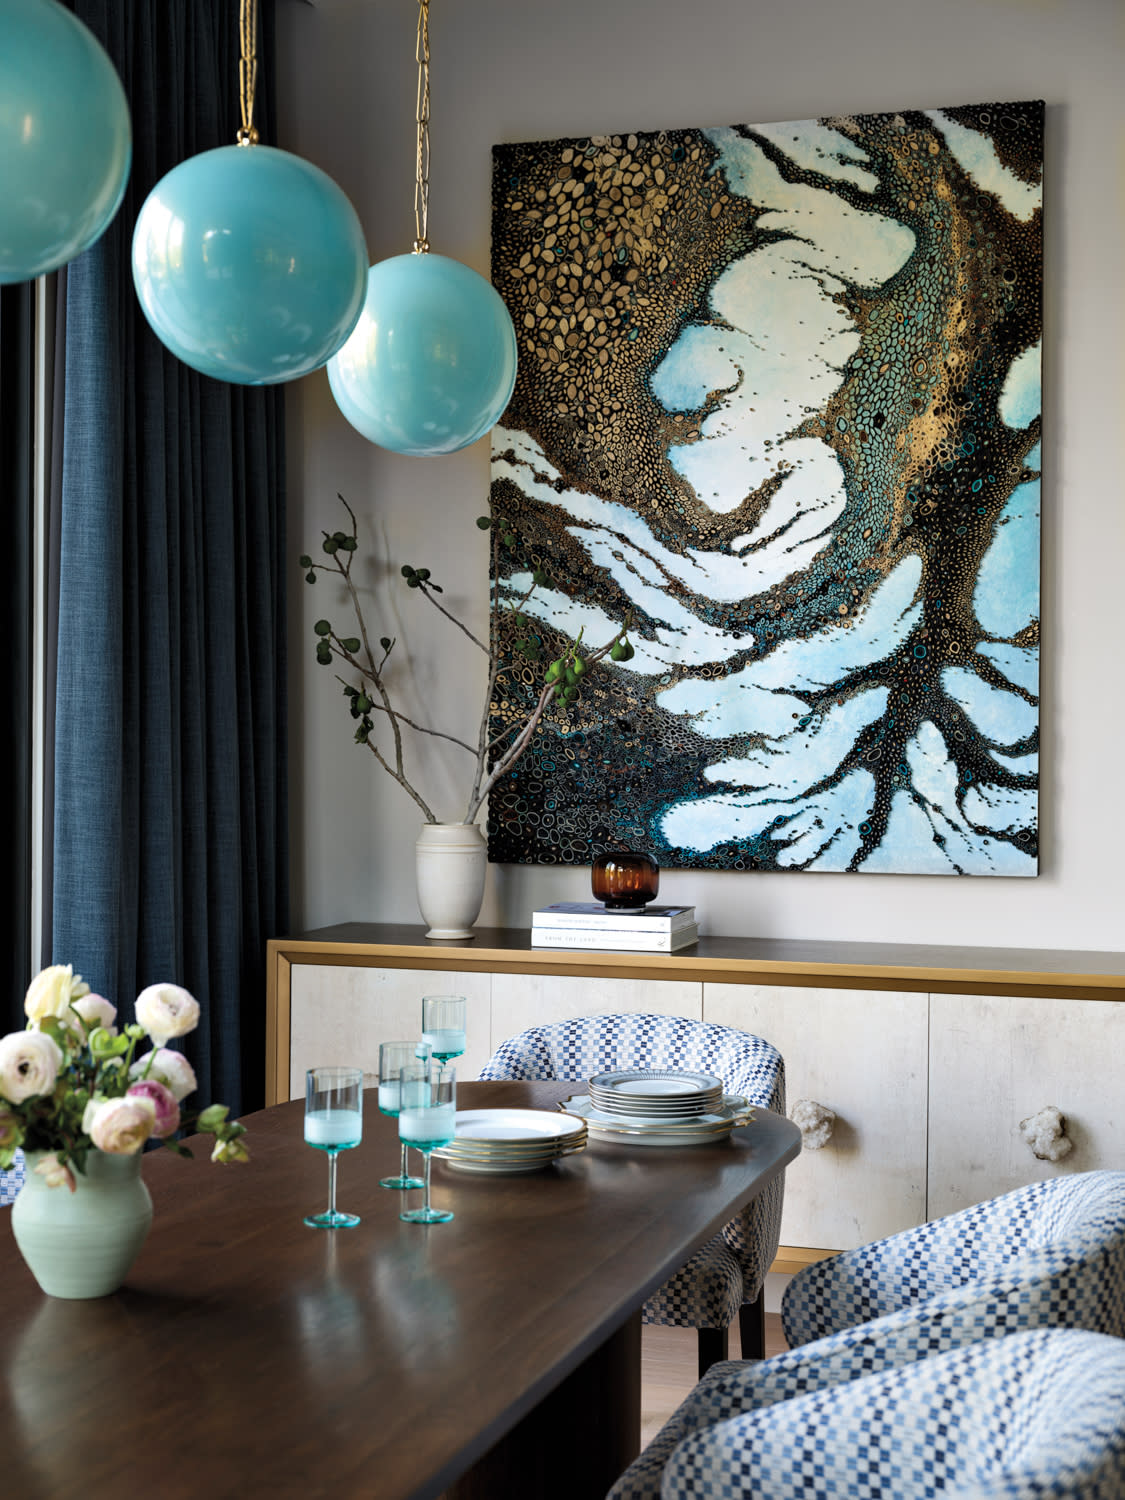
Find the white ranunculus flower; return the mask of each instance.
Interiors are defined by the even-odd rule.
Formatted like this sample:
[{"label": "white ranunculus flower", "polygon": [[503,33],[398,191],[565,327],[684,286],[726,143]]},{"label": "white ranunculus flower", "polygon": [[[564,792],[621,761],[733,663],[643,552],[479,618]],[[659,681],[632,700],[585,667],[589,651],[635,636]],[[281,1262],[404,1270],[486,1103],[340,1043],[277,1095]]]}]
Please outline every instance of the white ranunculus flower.
[{"label": "white ranunculus flower", "polygon": [[156,1114],[154,1102],[146,1097],[126,1096],[108,1100],[93,1113],[89,1130],[92,1142],[99,1149],[111,1154],[133,1155],[137,1153],[152,1134]]},{"label": "white ranunculus flower", "polygon": [[[135,1080],[146,1076],[165,1084],[179,1103],[198,1088],[196,1076],[191,1064],[183,1054],[175,1050],[162,1047],[154,1053],[150,1052],[137,1059],[130,1068],[130,1077]],[[149,1059],[153,1062],[149,1068]]]},{"label": "white ranunculus flower", "polygon": [[168,983],[149,986],[138,995],[135,1006],[136,1020],[149,1035],[157,1048],[163,1047],[168,1040],[184,1035],[194,1030],[198,1022],[200,1010],[197,1002],[185,988]]},{"label": "white ranunculus flower", "polygon": [[[117,1035],[117,1029],[113,1024],[117,1015],[116,1008],[108,1000],[99,995],[90,993],[83,996],[73,1002],[72,1009],[85,1024],[85,1031],[87,1035],[95,1029],[102,1027],[109,1031],[111,1035]],[[76,1030],[80,1029],[72,1014],[70,1019]]]},{"label": "white ranunculus flower", "polygon": [[0,1096],[17,1105],[30,1097],[49,1094],[54,1088],[63,1059],[61,1050],[52,1038],[45,1033],[30,1030],[10,1034],[0,1039]]},{"label": "white ranunculus flower", "polygon": [[24,1008],[29,1019],[36,1022],[51,1016],[64,1020],[68,1017],[71,1002],[89,993],[89,986],[78,976],[73,975],[72,965],[52,965],[40,972],[33,980],[26,993]]}]

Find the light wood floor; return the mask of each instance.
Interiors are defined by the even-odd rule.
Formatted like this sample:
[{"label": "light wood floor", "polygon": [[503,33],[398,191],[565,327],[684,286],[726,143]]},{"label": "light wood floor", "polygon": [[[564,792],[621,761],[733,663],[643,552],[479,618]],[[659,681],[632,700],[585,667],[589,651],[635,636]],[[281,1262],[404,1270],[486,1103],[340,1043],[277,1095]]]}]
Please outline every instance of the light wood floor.
[{"label": "light wood floor", "polygon": [[[694,1329],[644,1325],[642,1329],[642,1379],[641,1446],[645,1447],[697,1382],[697,1335]],[[782,1332],[780,1314],[766,1313],[765,1340],[767,1357],[783,1351],[787,1346]],[[730,1330],[729,1358],[741,1358],[737,1320]]]}]

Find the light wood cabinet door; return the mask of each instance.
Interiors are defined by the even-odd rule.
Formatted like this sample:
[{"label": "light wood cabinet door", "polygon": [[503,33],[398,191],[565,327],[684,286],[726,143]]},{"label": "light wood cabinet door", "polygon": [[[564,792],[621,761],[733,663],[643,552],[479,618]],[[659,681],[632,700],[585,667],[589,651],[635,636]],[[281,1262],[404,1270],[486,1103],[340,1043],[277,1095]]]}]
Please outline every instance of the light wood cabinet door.
[{"label": "light wood cabinet door", "polygon": [[419,1039],[422,1032],[422,999],[424,995],[461,995],[467,999],[466,1053],[454,1063],[459,1079],[475,1079],[490,1054],[490,975],[481,973],[338,965],[294,964],[291,971],[290,1098],[304,1097],[306,1069],[331,1063],[353,1065],[375,1074],[378,1070],[379,1046],[382,1041]]},{"label": "light wood cabinet door", "polygon": [[[1102,1001],[936,994],[931,996],[929,1184],[928,1217],[938,1217],[1046,1177],[1105,1168],[1125,1170],[1125,1005]],[[1073,1149],[1057,1163],[1038,1159],[1023,1138],[1019,1124],[1047,1106],[1055,1106],[1065,1117]]]},{"label": "light wood cabinet door", "polygon": [[608,979],[564,976],[495,974],[492,978],[492,1050],[509,1037],[529,1027],[557,1022],[581,1016],[629,1012],[648,1012],[702,1019],[702,983],[670,980]]},{"label": "light wood cabinet door", "polygon": [[844,1250],[915,1225],[924,1219],[926,1203],[927,1001],[926,994],[709,983],[704,985],[704,1019],[756,1033],[776,1046],[785,1060],[787,1109],[791,1112],[797,1100],[812,1099],[837,1113],[829,1142],[818,1149],[806,1149],[786,1170],[781,1242],[788,1245]]}]

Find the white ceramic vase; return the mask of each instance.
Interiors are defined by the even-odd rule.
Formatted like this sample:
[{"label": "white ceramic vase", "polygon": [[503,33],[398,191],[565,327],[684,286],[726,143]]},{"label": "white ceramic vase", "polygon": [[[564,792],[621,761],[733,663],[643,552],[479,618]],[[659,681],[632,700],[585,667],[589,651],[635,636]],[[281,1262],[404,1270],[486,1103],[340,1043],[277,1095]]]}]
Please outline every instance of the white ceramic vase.
[{"label": "white ceramic vase", "polygon": [[416,874],[418,906],[428,929],[425,936],[432,939],[465,939],[474,937],[472,927],[482,906],[487,862],[487,844],[476,824],[424,824],[416,845]]}]

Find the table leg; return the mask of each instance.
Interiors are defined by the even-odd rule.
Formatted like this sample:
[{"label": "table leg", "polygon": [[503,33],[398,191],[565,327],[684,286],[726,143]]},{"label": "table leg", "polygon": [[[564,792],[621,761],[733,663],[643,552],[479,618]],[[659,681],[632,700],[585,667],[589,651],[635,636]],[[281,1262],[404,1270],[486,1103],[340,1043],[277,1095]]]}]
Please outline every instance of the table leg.
[{"label": "table leg", "polygon": [[602,1500],[614,1481],[639,1453],[641,1396],[641,1312],[636,1313],[469,1470],[445,1492],[444,1500],[499,1500],[503,1497],[526,1496],[541,1500]]}]

